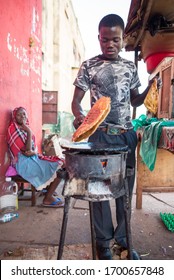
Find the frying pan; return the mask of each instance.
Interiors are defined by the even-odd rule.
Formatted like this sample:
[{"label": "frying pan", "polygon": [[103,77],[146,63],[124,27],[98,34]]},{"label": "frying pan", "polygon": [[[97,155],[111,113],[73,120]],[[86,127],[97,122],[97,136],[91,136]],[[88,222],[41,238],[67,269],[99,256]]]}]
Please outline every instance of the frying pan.
[{"label": "frying pan", "polygon": [[60,143],[62,149],[65,149],[64,153],[69,152],[89,153],[107,153],[111,154],[120,153],[127,153],[129,150],[127,145],[117,145],[102,143],[83,142],[71,142],[67,140],[62,140]]}]

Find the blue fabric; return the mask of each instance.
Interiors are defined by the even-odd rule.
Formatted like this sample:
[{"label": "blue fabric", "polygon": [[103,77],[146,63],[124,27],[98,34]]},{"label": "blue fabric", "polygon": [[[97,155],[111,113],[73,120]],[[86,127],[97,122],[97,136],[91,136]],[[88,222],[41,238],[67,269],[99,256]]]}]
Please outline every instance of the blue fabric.
[{"label": "blue fabric", "polygon": [[37,188],[42,185],[46,183],[54,174],[58,168],[58,162],[53,162],[39,159],[37,155],[31,156],[32,157],[27,157],[19,152],[18,157],[18,161],[15,166],[18,174],[33,185],[33,186]]}]

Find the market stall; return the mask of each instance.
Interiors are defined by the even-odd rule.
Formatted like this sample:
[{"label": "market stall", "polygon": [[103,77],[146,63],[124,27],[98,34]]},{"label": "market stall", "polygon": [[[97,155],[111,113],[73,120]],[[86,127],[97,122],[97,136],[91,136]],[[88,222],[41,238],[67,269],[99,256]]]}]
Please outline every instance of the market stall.
[{"label": "market stall", "polygon": [[[174,46],[173,42],[174,38],[174,0],[168,0],[165,1],[161,0],[157,1],[153,0],[146,1],[142,0],[132,0],[129,12],[128,19],[125,31],[125,47],[127,51],[135,51],[137,61],[143,59],[146,64],[147,71],[150,75],[150,79],[156,76],[161,78],[162,82],[162,86],[159,90],[158,97],[158,106],[157,113],[148,115],[148,120],[152,120],[155,116],[156,120],[155,125],[151,123],[148,128],[145,126],[141,128],[141,133],[137,132],[140,136],[137,151],[137,177],[136,192],[137,196],[136,203],[136,208],[142,208],[142,191],[148,191],[152,192],[156,191],[165,192],[174,191],[174,133],[174,124],[173,120],[174,116]],[[145,142],[144,136],[146,139],[151,139],[150,145],[148,146],[149,150],[146,150],[142,147]],[[153,167],[147,164],[148,160],[152,161],[153,158]],[[157,139],[157,130],[161,127],[160,133]],[[165,125],[164,121],[170,122]],[[162,121],[164,126],[162,128],[161,126]],[[153,150],[153,155],[149,152]],[[136,116],[135,111],[133,116]]]}]

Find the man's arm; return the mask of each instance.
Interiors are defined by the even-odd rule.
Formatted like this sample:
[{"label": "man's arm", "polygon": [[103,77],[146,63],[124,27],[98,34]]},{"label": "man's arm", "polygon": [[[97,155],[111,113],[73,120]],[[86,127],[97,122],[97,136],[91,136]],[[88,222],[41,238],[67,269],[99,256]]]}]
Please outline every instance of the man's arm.
[{"label": "man's arm", "polygon": [[81,89],[79,87],[75,87],[74,94],[71,107],[72,109],[72,111],[75,117],[74,123],[73,123],[75,128],[79,128],[78,127],[83,121],[85,117],[85,115],[81,106],[81,102],[85,94],[85,92]]},{"label": "man's arm", "polygon": [[148,85],[144,92],[141,95],[139,92],[138,88],[134,89],[130,91],[131,101],[132,108],[133,107],[137,107],[143,104],[145,98],[150,88],[150,85]]},{"label": "man's arm", "polygon": [[157,79],[157,87],[159,90],[162,86],[162,82],[161,78],[155,76],[153,79],[149,80],[149,83],[147,87],[142,94],[140,94],[138,88],[131,90],[130,89],[130,94],[131,104],[133,107],[137,107],[143,104],[144,101],[150,88],[154,81],[154,79]]}]

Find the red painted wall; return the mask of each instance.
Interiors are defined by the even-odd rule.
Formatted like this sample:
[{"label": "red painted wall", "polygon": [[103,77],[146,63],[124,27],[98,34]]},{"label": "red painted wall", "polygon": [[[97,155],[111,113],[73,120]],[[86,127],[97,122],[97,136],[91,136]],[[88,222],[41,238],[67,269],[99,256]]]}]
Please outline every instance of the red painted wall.
[{"label": "red painted wall", "polygon": [[22,106],[26,108],[29,116],[30,124],[37,139],[37,143],[40,148],[42,133],[42,102],[41,79],[41,64],[42,60],[41,45],[41,30],[42,0],[10,0],[6,1],[0,1],[0,177],[4,176],[6,170],[9,162],[9,159],[6,141],[6,132],[12,111],[15,107]]}]

